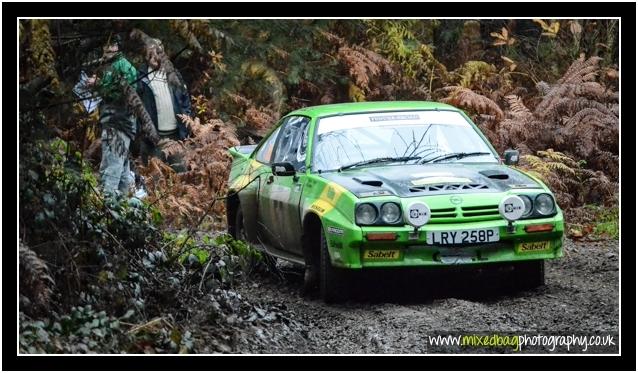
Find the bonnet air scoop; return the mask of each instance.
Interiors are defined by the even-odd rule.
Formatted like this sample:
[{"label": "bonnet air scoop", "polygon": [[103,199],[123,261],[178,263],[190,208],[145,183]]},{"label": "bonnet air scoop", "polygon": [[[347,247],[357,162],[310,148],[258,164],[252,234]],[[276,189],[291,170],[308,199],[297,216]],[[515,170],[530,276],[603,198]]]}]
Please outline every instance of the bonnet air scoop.
[{"label": "bonnet air scoop", "polygon": [[483,170],[485,171],[480,171],[479,173],[491,179],[504,180],[505,180],[509,178],[508,174],[502,171],[498,170]]},{"label": "bonnet air scoop", "polygon": [[369,178],[359,177],[354,177],[353,180],[361,184],[371,186],[380,187],[384,184],[381,180]]}]

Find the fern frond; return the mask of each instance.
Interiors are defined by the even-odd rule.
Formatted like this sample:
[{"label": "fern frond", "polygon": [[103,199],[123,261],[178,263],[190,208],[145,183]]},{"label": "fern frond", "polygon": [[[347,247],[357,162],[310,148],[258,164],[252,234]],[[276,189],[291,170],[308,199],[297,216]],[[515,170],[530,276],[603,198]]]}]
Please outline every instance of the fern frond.
[{"label": "fern frond", "polygon": [[196,50],[201,53],[203,49],[199,41],[194,33],[192,29],[191,22],[200,20],[194,20],[192,21],[180,19],[178,20],[170,20],[169,24],[172,29],[176,31],[176,33],[186,41],[188,45]]},{"label": "fern frond", "polygon": [[343,46],[338,49],[338,56],[340,60],[347,68],[349,74],[360,89],[365,91],[369,89],[370,79],[377,76],[383,72],[391,74],[393,70],[389,62],[378,54],[372,51],[356,46],[351,47]]},{"label": "fern frond", "polygon": [[49,269],[46,263],[32,250],[20,241],[19,246],[19,268],[20,274],[19,289],[19,293],[29,299],[31,305],[35,306],[36,309],[44,309],[48,306],[52,296],[55,283],[53,279],[50,275]]},{"label": "fern frond", "polygon": [[441,99],[440,101],[449,104],[472,110],[479,114],[488,114],[495,115],[499,119],[504,117],[503,112],[497,104],[492,100],[469,89],[458,86],[453,86],[444,88],[441,90],[448,93],[448,97]]},{"label": "fern frond", "polygon": [[453,72],[458,76],[459,80],[458,86],[471,89],[476,82],[482,82],[487,80],[491,76],[496,73],[496,67],[483,61],[468,61],[456,70]]},{"label": "fern frond", "polygon": [[515,95],[508,95],[504,97],[510,108],[510,112],[517,117],[530,117],[532,114],[530,110],[526,107],[521,98]]},{"label": "fern frond", "polygon": [[594,56],[586,60],[582,56],[574,62],[568,69],[561,79],[556,82],[560,85],[565,84],[578,84],[595,80],[599,67],[598,65],[602,58]]},{"label": "fern frond", "polygon": [[260,80],[266,83],[273,105],[279,113],[284,102],[285,92],[285,87],[275,71],[264,63],[257,61],[249,61],[241,64],[241,71],[247,80]]},{"label": "fern frond", "polygon": [[31,41],[30,46],[31,53],[30,57],[31,63],[34,67],[37,74],[51,78],[51,84],[55,89],[59,88],[59,77],[55,67],[56,57],[51,42],[51,37],[49,27],[49,20],[45,19],[32,19],[30,22]]},{"label": "fern frond", "polygon": [[536,88],[541,95],[541,96],[545,96],[551,91],[551,87],[548,83],[543,81],[538,81],[540,82],[536,83]]},{"label": "fern frond", "polygon": [[124,80],[120,80],[120,84],[125,97],[128,110],[135,115],[135,117],[139,119],[142,131],[149,140],[155,144],[160,140],[153,122],[136,90]]},{"label": "fern frond", "polygon": [[258,109],[254,107],[251,107],[246,110],[246,122],[249,127],[260,130],[269,128],[275,124],[277,120],[277,113],[273,110],[269,108],[265,107],[261,107]]},{"label": "fern frond", "polygon": [[538,151],[537,154],[542,157],[547,158],[552,161],[557,162],[565,163],[566,164],[575,165],[578,163],[573,160],[573,158],[568,156],[561,152],[555,151],[551,148],[544,151]]},{"label": "fern frond", "polygon": [[565,129],[574,129],[579,126],[583,130],[592,131],[597,128],[600,129],[608,128],[617,130],[618,126],[618,118],[613,115],[602,112],[595,108],[586,108],[581,110],[571,117],[565,124]]}]

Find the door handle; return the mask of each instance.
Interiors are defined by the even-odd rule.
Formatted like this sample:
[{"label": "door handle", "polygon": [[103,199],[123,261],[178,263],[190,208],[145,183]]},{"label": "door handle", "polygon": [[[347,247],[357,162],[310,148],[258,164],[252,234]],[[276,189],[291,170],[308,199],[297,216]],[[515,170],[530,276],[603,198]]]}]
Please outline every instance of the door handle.
[{"label": "door handle", "polygon": [[269,175],[269,176],[266,181],[266,184],[270,184],[274,182],[274,177],[273,175]]}]

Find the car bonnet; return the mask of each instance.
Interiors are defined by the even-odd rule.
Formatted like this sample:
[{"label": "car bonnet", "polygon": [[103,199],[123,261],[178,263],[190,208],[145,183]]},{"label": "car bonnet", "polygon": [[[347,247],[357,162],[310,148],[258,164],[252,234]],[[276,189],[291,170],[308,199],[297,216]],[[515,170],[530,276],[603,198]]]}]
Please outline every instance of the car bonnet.
[{"label": "car bonnet", "polygon": [[339,184],[359,197],[364,197],[384,195],[394,195],[402,197],[410,197],[428,195],[465,193],[489,193],[502,192],[512,189],[541,189],[542,187],[537,181],[514,169],[504,165],[479,163],[473,164],[465,163],[449,163],[447,164],[379,166],[373,167],[357,168],[341,172],[322,173],[322,177]]}]

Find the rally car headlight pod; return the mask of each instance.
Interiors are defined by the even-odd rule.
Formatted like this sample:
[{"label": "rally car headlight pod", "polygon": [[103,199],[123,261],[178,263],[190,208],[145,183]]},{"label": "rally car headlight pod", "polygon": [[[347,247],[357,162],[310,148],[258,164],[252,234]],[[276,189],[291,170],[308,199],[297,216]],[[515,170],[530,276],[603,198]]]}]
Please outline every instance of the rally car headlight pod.
[{"label": "rally car headlight pod", "polygon": [[548,194],[544,193],[536,196],[534,206],[537,213],[547,216],[553,213],[555,209],[554,199]]},{"label": "rally car headlight pod", "polygon": [[399,206],[395,203],[391,202],[386,202],[381,207],[381,219],[384,223],[393,224],[397,222],[401,217],[401,210]]},{"label": "rally car headlight pod", "polygon": [[533,211],[533,204],[532,200],[529,196],[523,195],[519,195],[519,197],[523,200],[524,204],[524,209],[522,217],[527,217],[531,215]]},{"label": "rally car headlight pod", "polygon": [[358,224],[362,224],[367,225],[373,224],[377,219],[377,215],[378,215],[376,207],[373,205],[368,203],[364,203],[359,205],[356,209],[355,217]]},{"label": "rally car headlight pod", "polygon": [[519,219],[523,216],[525,205],[524,200],[520,197],[516,195],[510,195],[503,198],[500,203],[498,208],[501,216],[510,223]]}]

